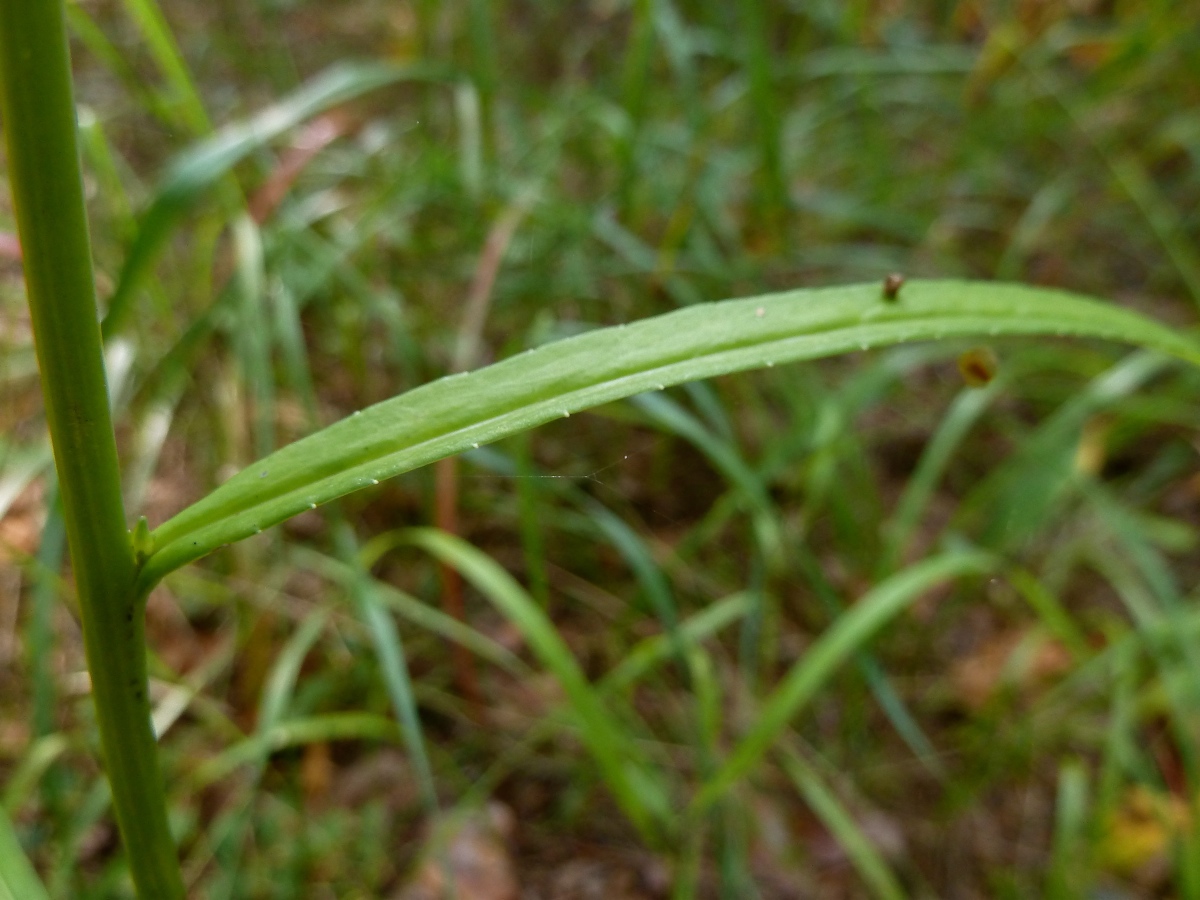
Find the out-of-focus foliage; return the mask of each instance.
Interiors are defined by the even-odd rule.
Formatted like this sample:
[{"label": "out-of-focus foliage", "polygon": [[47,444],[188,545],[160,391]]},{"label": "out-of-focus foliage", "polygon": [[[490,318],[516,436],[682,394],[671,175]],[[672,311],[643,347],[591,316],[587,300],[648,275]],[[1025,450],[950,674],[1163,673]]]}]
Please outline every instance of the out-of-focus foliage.
[{"label": "out-of-focus foliage", "polygon": [[[449,477],[421,470],[311,513],[172,575],[150,601],[157,716],[184,869],[197,895],[216,897],[383,897],[437,887],[439,846],[495,861],[531,896],[685,896],[1129,896],[1198,894],[1196,575],[1196,375],[1162,358],[1086,341],[996,338],[991,381],[965,385],[957,362],[979,342],[922,344],[693,384],[555,422],[527,436],[466,453]],[[1198,8],[1182,2],[956,4],[632,2],[548,3],[123,2],[70,7],[100,294],[112,299],[134,248],[152,248],[110,326],[110,362],[131,511],[157,525],[260,456],[372,402],[566,335],[724,297],[905,276],[1014,279],[1094,294],[1189,330],[1200,302]],[[71,619],[17,262],[0,240],[3,452],[0,456],[0,674],[7,681],[0,744],[5,809],[55,897],[129,896],[95,756],[78,636]],[[602,733],[669,777],[671,796],[689,800],[761,724],[786,676],[890,594],[971,546],[994,555],[990,575],[929,590],[853,651],[719,801],[690,807],[683,839],[649,838],[621,814],[581,730],[580,707],[603,710]],[[263,123],[178,214],[159,218],[177,161],[233,120]],[[381,62],[430,77],[327,97],[285,124],[271,105],[330,70],[365,73]],[[462,539],[426,556],[408,525],[455,524]]]}]

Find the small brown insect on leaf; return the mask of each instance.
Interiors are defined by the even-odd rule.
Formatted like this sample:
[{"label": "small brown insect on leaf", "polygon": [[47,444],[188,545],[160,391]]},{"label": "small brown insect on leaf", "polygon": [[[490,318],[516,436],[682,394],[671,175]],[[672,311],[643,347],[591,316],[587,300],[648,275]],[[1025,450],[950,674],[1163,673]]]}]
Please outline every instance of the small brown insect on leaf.
[{"label": "small brown insect on leaf", "polygon": [[979,347],[968,350],[958,357],[958,368],[965,383],[970,387],[978,388],[983,387],[990,383],[997,373],[999,363],[996,354],[988,347]]},{"label": "small brown insect on leaf", "polygon": [[897,300],[900,289],[903,286],[905,279],[903,275],[898,273],[892,273],[885,278],[883,286],[883,298],[887,301],[891,302]]}]

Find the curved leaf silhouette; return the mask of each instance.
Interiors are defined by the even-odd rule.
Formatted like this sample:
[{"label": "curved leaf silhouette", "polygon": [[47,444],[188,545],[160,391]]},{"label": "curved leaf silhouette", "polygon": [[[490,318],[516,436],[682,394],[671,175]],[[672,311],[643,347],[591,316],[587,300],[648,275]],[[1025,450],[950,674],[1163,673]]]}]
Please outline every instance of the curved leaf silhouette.
[{"label": "curved leaf silhouette", "polygon": [[1060,291],[1005,284],[915,280],[906,284],[896,299],[886,300],[879,284],[801,290],[692,306],[624,326],[608,327],[543,346],[473,372],[439,379],[352,415],[255,463],[155,530],[139,583],[145,591],[169,572],[225,544],[242,539],[312,507],[406,471],[590,407],[670,385],[760,367],[905,342],[950,337],[1048,334],[1109,339],[1161,351],[1200,365],[1200,342],[1123,308]]}]

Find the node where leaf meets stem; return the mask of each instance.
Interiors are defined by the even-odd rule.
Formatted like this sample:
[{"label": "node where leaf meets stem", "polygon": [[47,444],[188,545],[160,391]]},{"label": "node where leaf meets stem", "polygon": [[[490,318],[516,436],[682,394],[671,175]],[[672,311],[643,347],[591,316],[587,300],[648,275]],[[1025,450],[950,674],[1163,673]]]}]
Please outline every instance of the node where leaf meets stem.
[{"label": "node where leaf meets stem", "polygon": [[77,148],[76,124],[62,0],[0,0],[0,94],[12,192],[23,253],[25,278],[46,413],[62,497],[63,512],[80,603],[80,615],[98,725],[117,818],[139,897],[169,900],[185,896],[177,858],[170,835],[147,694],[142,598],[135,591],[137,567],[124,513],[114,433],[110,413]]}]

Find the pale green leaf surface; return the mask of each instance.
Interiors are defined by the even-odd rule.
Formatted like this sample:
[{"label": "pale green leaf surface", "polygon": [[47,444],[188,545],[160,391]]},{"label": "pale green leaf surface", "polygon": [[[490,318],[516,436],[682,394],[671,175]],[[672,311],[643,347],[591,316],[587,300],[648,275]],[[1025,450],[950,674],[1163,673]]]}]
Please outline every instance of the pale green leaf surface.
[{"label": "pale green leaf surface", "polygon": [[255,463],[154,531],[154,549],[143,568],[140,585],[146,590],[171,571],[223,545],[246,537],[314,506],[401,473],[590,407],[670,385],[754,368],[911,341],[950,337],[1046,334],[1103,338],[1147,347],[1200,364],[1200,345],[1191,337],[1122,308],[1059,291],[1018,285],[916,280],[905,285],[897,302],[883,301],[879,284],[800,290],[689,307],[624,326],[601,329],[543,346],[474,372],[443,378],[356,413]]}]

